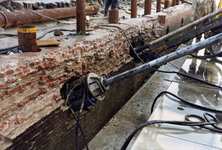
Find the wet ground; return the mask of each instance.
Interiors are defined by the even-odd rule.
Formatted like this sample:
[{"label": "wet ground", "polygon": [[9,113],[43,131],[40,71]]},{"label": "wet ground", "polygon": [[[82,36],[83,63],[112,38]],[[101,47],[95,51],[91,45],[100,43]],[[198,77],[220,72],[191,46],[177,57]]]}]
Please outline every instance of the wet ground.
[{"label": "wet ground", "polygon": [[[203,117],[203,114],[207,112],[214,116],[222,123],[222,117],[221,113],[210,112],[191,106],[180,101],[174,97],[167,95],[160,97],[156,103],[156,108],[151,115],[151,107],[156,96],[163,91],[168,91],[195,104],[218,110],[222,110],[222,97],[221,88],[213,87],[186,77],[176,74],[171,74],[156,72],[154,74],[128,102],[110,121],[104,129],[100,131],[97,135],[89,144],[89,149],[97,150],[98,149],[108,150],[115,149],[120,149],[123,144],[130,133],[140,125],[148,120],[157,120],[184,121],[187,114],[195,114]],[[127,149],[137,150],[148,149],[162,150],[183,149],[205,149],[221,149],[222,145],[222,138],[221,133],[217,133],[205,130],[198,127],[188,127],[162,124],[157,125],[151,125],[142,129],[142,131],[137,133],[132,140]],[[203,80],[219,86],[221,85],[222,71],[221,58],[219,57],[212,59],[198,59],[187,56],[171,62],[159,68],[159,70],[178,71],[189,74]],[[205,50],[201,50],[196,54],[203,55]],[[218,127],[222,127],[222,125],[218,123]]]},{"label": "wet ground", "polygon": [[[164,124],[160,124],[158,125],[152,125],[144,128],[131,149],[152,149],[165,150],[178,149],[182,150],[193,149],[197,149],[195,148],[206,150],[213,149],[222,149],[222,137],[221,133],[212,132],[198,127],[194,127],[176,126]],[[180,75],[177,75],[167,90],[168,91],[192,103],[209,108],[218,110],[222,110],[222,97],[221,88],[213,87],[205,84]],[[203,117],[204,113],[208,113],[216,118],[219,122],[218,127],[222,127],[222,116],[221,112],[209,111],[195,107],[180,101],[174,97],[168,95],[164,95],[160,101],[157,107],[149,119],[149,121],[154,120],[161,120],[184,121],[186,115],[194,114]],[[188,57],[185,62],[180,71],[186,72],[205,81],[212,83],[219,86],[221,85],[222,70],[221,61],[221,56],[213,59],[200,59]],[[199,121],[198,119],[194,121]]]}]

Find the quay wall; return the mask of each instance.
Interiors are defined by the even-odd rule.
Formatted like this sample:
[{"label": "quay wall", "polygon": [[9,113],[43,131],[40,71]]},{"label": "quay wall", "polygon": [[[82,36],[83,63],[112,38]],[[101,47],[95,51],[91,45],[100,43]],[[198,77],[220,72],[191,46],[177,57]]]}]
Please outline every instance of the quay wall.
[{"label": "quay wall", "polygon": [[[59,47],[47,47],[41,48],[41,52],[31,53],[25,53],[9,55],[1,55],[0,58],[0,142],[0,149],[54,149],[75,149],[75,133],[76,122],[72,119],[68,107],[63,105],[64,101],[61,96],[60,91],[63,85],[73,77],[77,77],[89,71],[101,75],[105,73],[110,77],[114,75],[133,68],[137,66],[130,54],[130,47],[123,33],[118,29],[112,28],[100,27],[91,32],[92,35],[75,37],[65,36],[56,38],[60,43]],[[134,76],[113,84],[107,92],[106,97],[102,102],[98,102],[94,108],[83,117],[81,118],[80,123],[86,136],[86,140],[90,141],[106,124],[131,97],[154,72],[149,71]],[[155,40],[161,34],[163,27],[159,22],[158,15],[155,14],[154,16],[125,20],[123,22],[131,25],[122,24],[118,24],[126,33],[130,40],[141,31],[146,30],[152,30],[153,35],[151,40]],[[84,142],[80,133],[79,136],[79,144],[80,148],[84,148]],[[173,13],[179,12],[181,8],[175,9]]]}]

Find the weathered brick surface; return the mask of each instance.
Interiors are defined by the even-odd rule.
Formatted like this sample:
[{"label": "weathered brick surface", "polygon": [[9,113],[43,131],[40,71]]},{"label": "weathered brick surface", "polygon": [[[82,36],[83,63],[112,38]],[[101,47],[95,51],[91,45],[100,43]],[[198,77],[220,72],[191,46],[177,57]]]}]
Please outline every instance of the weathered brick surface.
[{"label": "weathered brick surface", "polygon": [[[6,59],[8,60],[0,66],[0,106],[0,134],[1,138],[10,139],[14,142],[2,142],[0,150],[9,146],[15,149],[30,146],[30,150],[32,146],[28,144],[26,146],[22,144],[25,140],[26,135],[27,137],[27,143],[29,139],[42,137],[40,141],[35,140],[36,144],[41,144],[37,142],[44,142],[42,148],[36,146],[41,149],[47,149],[54,146],[50,145],[51,142],[58,146],[61,141],[60,136],[71,136],[70,134],[75,131],[73,122],[70,129],[74,131],[68,131],[67,129],[63,129],[67,131],[60,131],[60,126],[66,128],[74,121],[67,120],[67,107],[64,112],[61,108],[63,101],[60,95],[60,90],[65,82],[66,82],[73,76],[77,77],[88,71],[93,72],[99,75],[116,71],[130,62],[132,58],[129,54],[129,44],[121,31],[116,29],[114,33],[111,34],[104,29],[97,29],[94,33],[102,31],[104,33],[96,37],[92,36],[86,37],[82,42],[73,42],[72,45],[61,43],[60,47],[52,49],[53,48],[43,48],[41,52],[37,53],[31,53],[17,54],[6,56],[1,56],[1,60]],[[93,133],[90,128],[86,127],[86,134],[89,134],[87,140],[91,139],[95,134],[108,120],[126,101],[139,87],[144,79],[141,76],[139,84],[135,86],[136,82],[129,84],[130,88],[127,89],[118,89],[119,87],[126,88],[128,85],[117,85],[115,91],[112,95],[116,95],[123,98],[123,100],[112,102],[110,109],[106,109],[106,111],[110,111],[102,118],[97,115],[101,123],[97,125],[92,124],[92,128],[96,127]],[[146,28],[147,19],[138,19],[136,26],[121,25],[130,40],[134,34],[134,32]],[[133,88],[132,93],[126,97],[126,93],[131,88]],[[100,109],[98,105],[94,112],[96,115]],[[43,126],[53,126],[55,127],[40,127],[44,130],[39,129],[40,124]],[[55,136],[50,142],[49,137],[51,134]],[[87,115],[83,120],[89,124]],[[55,135],[56,130],[62,132],[61,135],[58,133]],[[50,122],[56,122],[56,127]],[[43,121],[44,120],[49,123],[44,124]],[[71,148],[69,143],[67,149]],[[55,138],[56,143],[52,142]],[[124,92],[123,96],[121,96],[123,90]],[[39,130],[35,131],[36,137],[33,130]],[[48,135],[43,139],[45,134]]]},{"label": "weathered brick surface", "polygon": [[[85,37],[79,42],[75,40],[75,37],[64,37],[70,42],[63,41],[58,48],[42,48],[42,52],[34,53],[17,54],[6,56],[1,56],[0,60],[8,60],[0,65],[0,149],[67,149],[75,149],[75,121],[68,119],[68,108],[63,106],[63,101],[60,94],[60,90],[65,83],[74,76],[77,77],[88,71],[93,72],[99,75],[106,73],[111,76],[130,69],[135,66],[130,55],[130,46],[122,32],[118,29],[112,28],[113,32],[109,32],[109,28],[98,28],[92,33],[97,35],[92,35]],[[127,101],[138,89],[151,74],[150,72],[145,72],[112,85],[110,89],[107,93],[104,101],[98,103],[92,111],[82,118],[80,122],[86,135],[87,141],[91,139]],[[162,29],[158,22],[158,17],[149,19],[145,18],[135,19],[132,26],[124,24],[118,25],[122,27],[129,39],[135,39],[137,33],[143,34],[145,40],[155,40],[161,32],[155,32],[155,36],[143,33],[142,30],[147,30],[154,32],[154,29]],[[80,134],[79,146],[83,147],[84,143]]]}]

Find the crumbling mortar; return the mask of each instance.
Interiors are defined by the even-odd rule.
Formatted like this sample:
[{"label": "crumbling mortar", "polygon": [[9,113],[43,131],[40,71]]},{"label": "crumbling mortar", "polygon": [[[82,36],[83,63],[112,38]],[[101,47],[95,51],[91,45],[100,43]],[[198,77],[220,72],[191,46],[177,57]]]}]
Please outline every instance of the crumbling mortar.
[{"label": "crumbling mortar", "polygon": [[[29,73],[33,72],[32,77],[42,73],[41,70],[44,70],[44,74],[51,75],[50,79],[48,80],[42,76],[42,80],[46,86],[37,86],[40,95],[37,97],[31,97],[32,100],[36,99],[42,95],[47,95],[47,92],[56,88],[55,86],[61,88],[64,83],[72,76],[78,76],[87,71],[87,70],[91,70],[98,74],[101,74],[105,72],[109,72],[113,69],[117,70],[120,66],[128,60],[132,59],[128,54],[129,49],[129,45],[122,33],[123,32],[119,32],[114,37],[114,33],[105,37],[107,38],[103,41],[99,39],[94,40],[85,42],[86,43],[91,43],[93,44],[81,45],[85,43],[83,43],[75,44],[79,45],[80,49],[75,47],[73,49],[67,48],[68,50],[63,49],[62,52],[56,52],[60,54],[56,54],[53,52],[46,56],[41,57],[48,58],[53,58],[52,60],[48,59],[41,61],[39,61],[44,59],[38,59],[36,62],[36,69],[32,59],[28,67],[33,67]],[[54,94],[50,100],[52,103],[56,103],[55,99],[61,101],[61,97],[59,94],[56,98]],[[56,67],[63,70],[62,72],[57,75],[54,75],[57,69]],[[131,40],[131,38],[133,31],[129,31],[127,34]],[[102,56],[99,59],[95,60],[95,55]],[[21,79],[25,81],[28,76],[23,77],[22,75]],[[120,40],[115,42],[114,47],[112,41],[113,40]],[[90,53],[90,58],[86,56],[88,55],[84,51]],[[98,45],[96,41],[98,41],[100,49],[96,47]],[[45,69],[54,70],[55,71],[50,72]],[[33,105],[34,101],[29,104]],[[48,106],[48,104],[45,104],[44,107]],[[62,57],[56,55],[64,55]],[[28,108],[28,105],[23,106]],[[125,30],[129,29],[128,26]],[[68,73],[62,73],[66,71]],[[112,60],[109,58],[112,57]],[[49,80],[53,80],[49,82]],[[64,76],[61,75],[64,74]],[[58,95],[58,90],[57,93]]]}]

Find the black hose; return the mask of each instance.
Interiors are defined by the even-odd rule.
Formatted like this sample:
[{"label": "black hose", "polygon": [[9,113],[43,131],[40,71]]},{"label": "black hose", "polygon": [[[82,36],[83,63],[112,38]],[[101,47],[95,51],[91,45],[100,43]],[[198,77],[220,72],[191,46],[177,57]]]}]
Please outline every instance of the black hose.
[{"label": "black hose", "polygon": [[[196,115],[186,115],[185,119],[188,121],[168,121],[156,120],[148,121],[142,124],[138,127],[130,134],[121,148],[121,150],[125,150],[132,139],[137,132],[138,131],[144,127],[148,125],[155,124],[164,124],[162,123],[168,124],[184,126],[196,126],[207,129],[210,131],[221,133],[222,133],[222,132],[221,128],[217,127],[216,125],[218,122],[218,120],[213,116],[207,113],[205,113],[204,116],[204,118],[200,116]],[[195,117],[201,121],[196,122],[192,121],[189,120],[189,117]],[[214,121],[215,122],[210,122],[207,116],[210,116]],[[206,127],[206,125],[210,125],[214,128]]]},{"label": "black hose", "polygon": [[162,92],[158,94],[153,103],[151,109],[151,114],[153,112],[155,104],[158,98],[163,94],[169,94],[174,97],[185,103],[195,107],[210,111],[215,112],[217,112],[222,113],[222,110],[218,110],[202,106],[195,104],[183,99],[183,98],[180,97],[170,92],[166,91],[162,91]]},{"label": "black hose", "polygon": [[[37,36],[37,40],[41,39],[42,38],[46,35],[51,32],[53,32],[57,30],[63,31],[67,31],[72,32],[77,30],[73,29],[71,30],[65,29],[52,29],[50,30],[45,32],[41,35],[38,37]],[[4,54],[11,50],[12,49],[18,48],[18,43],[17,45],[5,48],[1,49],[0,50],[0,54]]]},{"label": "black hose", "polygon": [[184,73],[173,71],[166,71],[158,70],[153,68],[153,70],[164,73],[174,73],[182,75],[190,78],[198,81],[209,85],[212,86],[219,88],[222,88],[222,87],[211,83],[205,81],[190,75],[186,73]]},{"label": "black hose", "polygon": [[212,58],[219,56],[221,56],[222,58],[222,52],[218,52],[220,53],[210,55],[208,56],[199,56],[191,54],[188,54],[191,56],[195,58],[205,59]]},{"label": "black hose", "polygon": [[[74,113],[73,109],[72,109],[69,101],[68,100],[68,105],[73,115],[75,120],[76,120],[77,124],[80,129],[81,133],[82,133],[85,144],[87,145],[87,144],[84,134],[83,130],[80,124],[79,123],[78,119]],[[79,148],[76,149],[79,150]],[[77,143],[77,145],[78,145],[78,144]]]},{"label": "black hose", "polygon": [[137,57],[142,63],[145,63],[139,56],[135,50],[135,49],[132,45],[127,36],[125,32],[121,27],[114,25],[97,25],[99,26],[112,27],[119,28],[124,34],[127,40],[130,45],[130,46],[134,53]]},{"label": "black hose", "polygon": [[[78,115],[78,119],[75,121],[77,121],[76,130],[75,141],[76,139],[76,148],[79,149],[78,142],[78,127],[80,127],[80,126],[79,122],[82,110],[84,106],[85,96],[86,95],[84,92],[83,97],[80,110]],[[82,134],[85,144],[87,150],[89,150],[88,147],[87,141],[86,141],[84,133],[82,131]],[[84,91],[86,91],[86,87],[87,89],[84,78],[82,78],[82,82],[84,83],[83,87],[84,85]]]},{"label": "black hose", "polygon": [[[70,95],[73,91],[79,84],[76,84],[70,91],[67,95],[66,100],[66,102],[70,109],[73,116],[76,121],[76,136],[75,134],[76,146],[77,150],[79,150],[78,141],[78,128],[79,128],[83,137],[85,144],[85,145],[87,149],[88,150],[88,146],[83,130],[79,122],[81,114],[81,113],[83,106],[85,98],[85,93],[83,96],[83,100],[81,106],[80,113],[79,111],[78,119],[76,116],[73,109],[72,108],[69,101],[69,97]],[[85,84],[84,80],[83,83]]]}]

